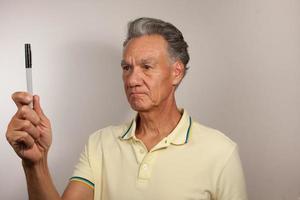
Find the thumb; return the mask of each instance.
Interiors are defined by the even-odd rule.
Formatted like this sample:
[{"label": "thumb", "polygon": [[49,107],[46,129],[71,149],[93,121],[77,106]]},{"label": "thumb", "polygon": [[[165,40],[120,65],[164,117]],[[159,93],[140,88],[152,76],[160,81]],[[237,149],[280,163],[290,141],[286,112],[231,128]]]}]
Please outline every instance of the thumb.
[{"label": "thumb", "polygon": [[40,97],[38,95],[34,95],[33,98],[33,109],[38,115],[38,116],[42,118],[42,117],[46,117],[41,107],[40,102]]}]

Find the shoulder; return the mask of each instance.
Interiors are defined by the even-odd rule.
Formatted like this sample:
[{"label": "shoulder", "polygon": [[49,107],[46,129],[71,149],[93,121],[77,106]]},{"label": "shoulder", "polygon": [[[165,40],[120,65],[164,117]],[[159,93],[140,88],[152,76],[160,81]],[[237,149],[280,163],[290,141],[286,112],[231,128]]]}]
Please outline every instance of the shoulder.
[{"label": "shoulder", "polygon": [[195,121],[192,122],[190,137],[190,141],[201,148],[201,149],[206,151],[206,152],[224,157],[227,153],[228,157],[237,147],[237,144],[227,136],[223,133],[220,131],[201,124]]},{"label": "shoulder", "polygon": [[114,125],[108,126],[104,128],[98,130],[93,133],[89,136],[88,144],[91,145],[98,145],[104,142],[112,142],[119,138],[123,134],[127,131],[129,126],[130,126],[131,122],[125,122],[125,123],[118,125]]},{"label": "shoulder", "polygon": [[201,139],[205,138],[205,142],[223,143],[232,146],[230,145],[235,145],[235,142],[232,140],[230,138],[220,131],[216,129],[203,125],[196,121],[194,121],[193,120],[191,129],[193,136],[196,139]]}]

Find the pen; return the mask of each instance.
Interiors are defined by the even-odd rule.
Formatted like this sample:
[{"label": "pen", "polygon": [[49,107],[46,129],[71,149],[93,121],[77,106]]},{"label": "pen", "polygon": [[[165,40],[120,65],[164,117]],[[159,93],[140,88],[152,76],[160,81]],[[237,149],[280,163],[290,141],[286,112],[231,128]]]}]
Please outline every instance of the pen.
[{"label": "pen", "polygon": [[[26,74],[27,90],[28,93],[33,94],[32,77],[32,62],[31,49],[31,45],[29,44],[25,44],[25,62]],[[32,108],[33,108],[33,104],[31,103],[28,105]]]},{"label": "pen", "polygon": [[29,44],[25,44],[25,62],[26,74],[27,88],[27,92],[31,93],[32,94],[33,94],[32,77],[32,62],[31,49],[31,45]]}]

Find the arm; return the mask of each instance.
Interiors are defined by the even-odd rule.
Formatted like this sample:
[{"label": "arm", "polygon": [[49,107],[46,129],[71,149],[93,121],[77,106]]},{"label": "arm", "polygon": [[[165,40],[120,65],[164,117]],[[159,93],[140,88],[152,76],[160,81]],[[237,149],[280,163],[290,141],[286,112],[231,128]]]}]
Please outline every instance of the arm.
[{"label": "arm", "polygon": [[60,197],[52,181],[51,175],[49,171],[46,162],[40,165],[32,166],[26,166],[23,162],[23,167],[25,172],[27,183],[29,199],[32,200],[70,200],[93,200],[93,189],[90,188],[79,182],[71,181],[68,185],[64,192],[62,197]]},{"label": "arm", "polygon": [[[40,103],[38,96],[33,96],[28,93],[22,92],[17,92],[12,95],[12,97],[18,108],[17,112],[13,117],[8,126],[6,136],[8,141],[15,151],[17,155],[21,158],[26,177],[29,199],[32,200],[62,200],[60,199],[69,200],[93,200],[93,190],[77,182],[70,182],[61,199],[52,181],[47,162],[47,156],[52,140],[51,125],[49,120],[43,112]],[[29,106],[32,101],[33,103],[33,109]]]},{"label": "arm", "polygon": [[218,180],[217,195],[217,200],[247,200],[247,194],[246,189],[245,180],[241,163],[238,152],[237,146],[236,145],[231,153],[231,154],[227,160]]}]

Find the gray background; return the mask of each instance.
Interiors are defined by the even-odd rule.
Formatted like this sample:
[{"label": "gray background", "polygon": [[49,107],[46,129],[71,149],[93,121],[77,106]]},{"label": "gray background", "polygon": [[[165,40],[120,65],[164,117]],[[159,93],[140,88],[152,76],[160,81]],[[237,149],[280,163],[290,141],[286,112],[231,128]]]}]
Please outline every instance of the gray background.
[{"label": "gray background", "polygon": [[112,124],[117,124],[130,119],[134,115],[127,103],[122,87],[120,63],[122,49],[121,44],[125,36],[126,25],[129,20],[142,16],[158,17],[171,22],[181,29],[190,46],[189,50],[191,55],[190,70],[177,92],[178,105],[187,109],[193,118],[206,125],[220,130],[238,143],[247,181],[250,200],[300,200],[300,148],[299,144],[300,114],[300,0],[250,0],[246,1],[232,0],[203,0],[133,1],[74,0],[64,1],[8,1],[0,0],[0,131],[2,135],[0,142],[0,199],[19,200],[27,198],[25,181],[20,161],[6,141],[5,136],[6,126],[16,109],[10,97],[13,92],[26,89],[24,62],[24,43],[28,42],[32,43],[33,63],[34,92],[40,95],[44,109],[52,121],[54,139],[49,158],[50,167],[57,189],[62,192],[89,134],[102,127]]}]

